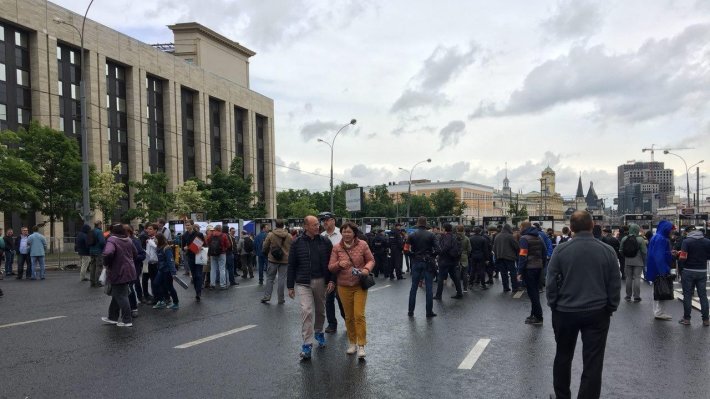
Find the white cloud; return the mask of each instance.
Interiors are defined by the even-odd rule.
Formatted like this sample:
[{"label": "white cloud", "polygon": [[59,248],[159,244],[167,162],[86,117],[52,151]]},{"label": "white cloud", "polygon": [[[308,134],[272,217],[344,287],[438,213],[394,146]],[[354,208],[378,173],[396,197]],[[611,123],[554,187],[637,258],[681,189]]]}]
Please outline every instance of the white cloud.
[{"label": "white cloud", "polygon": [[589,0],[560,0],[557,4],[555,9],[552,15],[541,23],[542,28],[555,39],[575,39],[587,37],[596,32],[603,25],[603,18],[600,3]]},{"label": "white cloud", "polygon": [[448,123],[445,127],[440,130],[439,135],[441,141],[439,151],[446,147],[458,144],[461,136],[465,134],[465,128],[466,126],[464,122],[460,120],[455,120]]}]

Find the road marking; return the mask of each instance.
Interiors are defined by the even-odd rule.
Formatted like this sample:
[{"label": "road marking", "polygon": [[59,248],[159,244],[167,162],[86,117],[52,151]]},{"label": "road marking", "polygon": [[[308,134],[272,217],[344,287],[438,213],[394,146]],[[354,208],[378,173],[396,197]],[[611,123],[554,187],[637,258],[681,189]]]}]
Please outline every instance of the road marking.
[{"label": "road marking", "polygon": [[375,288],[369,289],[370,292],[372,292],[387,288],[391,286],[390,284],[387,285]]},{"label": "road marking", "polygon": [[466,369],[470,370],[475,364],[489,343],[490,343],[491,339],[484,338],[479,340],[466,357],[461,363],[458,367],[458,369]]},{"label": "road marking", "polygon": [[173,347],[176,349],[184,349],[217,339],[233,334],[253,328],[258,325],[248,325],[242,327],[231,330],[224,332],[193,341],[180,345]]},{"label": "road marking", "polygon": [[256,283],[255,284],[243,285],[239,284],[241,285],[235,286],[235,288],[239,289],[237,288],[242,288],[256,286],[260,284]]},{"label": "road marking", "polygon": [[516,292],[513,296],[514,299],[520,299],[522,296],[524,292],[525,291],[520,291]]},{"label": "road marking", "polygon": [[54,316],[56,317],[51,317],[33,320],[21,322],[18,322],[4,325],[0,325],[0,328],[4,328],[22,325],[52,320],[63,318],[67,317],[65,316]]}]

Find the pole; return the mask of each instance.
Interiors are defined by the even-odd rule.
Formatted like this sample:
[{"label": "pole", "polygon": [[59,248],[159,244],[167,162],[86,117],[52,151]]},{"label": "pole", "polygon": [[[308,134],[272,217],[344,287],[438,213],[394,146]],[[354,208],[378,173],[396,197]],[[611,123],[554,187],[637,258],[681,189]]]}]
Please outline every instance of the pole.
[{"label": "pole", "polygon": [[700,211],[700,189],[699,191],[700,184],[699,171],[699,167],[696,167],[696,190],[697,194],[696,199],[696,207],[697,209],[696,214],[701,212]]},{"label": "pole", "polygon": [[90,207],[90,190],[89,173],[88,150],[87,123],[87,118],[85,84],[85,66],[84,31],[86,19],[90,8],[94,0],[91,0],[86,10],[83,18],[80,37],[81,45],[81,49],[80,60],[81,64],[80,85],[81,130],[81,142],[82,146],[81,150],[82,164],[82,216],[85,224],[88,222],[91,216]]},{"label": "pole", "polygon": [[331,144],[330,171],[330,210],[334,215],[334,200],[333,181],[333,151],[334,153],[333,147],[335,139],[334,138],[332,146]]}]

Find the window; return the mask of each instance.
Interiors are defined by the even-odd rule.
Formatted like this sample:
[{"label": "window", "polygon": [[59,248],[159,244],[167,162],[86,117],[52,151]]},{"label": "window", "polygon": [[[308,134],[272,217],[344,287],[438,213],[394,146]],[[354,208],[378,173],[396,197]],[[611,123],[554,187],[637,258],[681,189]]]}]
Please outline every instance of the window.
[{"label": "window", "polygon": [[[125,104],[126,97],[125,86],[125,68],[108,60],[106,66],[106,78],[108,126],[109,136],[108,144],[109,148],[109,159],[112,166],[121,165],[121,169],[117,179],[125,184],[126,193],[128,193],[128,187],[129,171],[128,164],[129,160],[127,140],[127,114],[119,109],[119,103]],[[114,221],[119,219],[120,215],[128,209],[129,204],[127,200],[120,201],[120,207],[113,216]]]},{"label": "window", "polygon": [[186,180],[196,176],[196,169],[194,129],[194,99],[195,93],[188,89],[182,87],[181,92],[182,127],[183,163],[183,179]]},{"label": "window", "polygon": [[[165,154],[164,141],[165,139],[164,126],[162,122],[163,118],[163,108],[162,93],[163,81],[156,77],[149,76],[146,78],[147,110],[148,119],[149,159],[149,165],[151,173],[165,172]],[[126,106],[124,101],[123,107]]]},{"label": "window", "polygon": [[6,81],[6,69],[5,64],[0,63],[0,81]]},{"label": "window", "polygon": [[212,173],[218,168],[222,168],[221,143],[221,109],[223,104],[224,103],[216,99],[210,98],[209,101],[210,129],[210,136],[211,140],[210,143],[212,166]]},{"label": "window", "polygon": [[0,24],[0,104],[2,104],[2,117],[0,125],[0,129],[16,130],[20,126],[27,126],[31,118],[31,98],[29,66],[30,62],[28,48],[28,33],[11,27]]},{"label": "window", "polygon": [[76,138],[81,148],[81,121],[80,88],[79,83],[81,76],[81,66],[77,64],[77,59],[70,55],[79,53],[75,48],[59,43],[57,47],[58,81],[58,91],[60,106],[60,116],[64,121],[60,128],[67,136]]},{"label": "window", "polygon": [[236,156],[242,158],[242,173],[244,173],[245,169],[244,165],[246,160],[245,159],[245,128],[247,121],[247,110],[239,107],[235,107],[235,125],[236,147]]},{"label": "window", "polygon": [[29,78],[29,73],[28,71],[20,70],[19,69],[16,71],[17,75],[17,84],[21,86],[28,86],[30,85]]},{"label": "window", "polygon": [[257,164],[257,189],[260,201],[265,201],[266,194],[265,179],[265,154],[264,143],[268,121],[266,117],[257,114],[256,119],[256,128],[257,150],[256,158]]}]

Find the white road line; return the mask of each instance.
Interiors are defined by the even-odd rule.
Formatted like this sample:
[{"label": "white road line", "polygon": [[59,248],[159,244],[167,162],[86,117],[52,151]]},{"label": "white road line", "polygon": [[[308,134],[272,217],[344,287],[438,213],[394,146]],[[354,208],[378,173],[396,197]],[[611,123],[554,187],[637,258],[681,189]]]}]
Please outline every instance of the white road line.
[{"label": "white road line", "polygon": [[458,369],[463,369],[470,370],[474,366],[478,359],[492,339],[482,338],[476,344],[465,358],[458,367]]},{"label": "white road line", "polygon": [[176,349],[184,349],[217,339],[233,334],[253,328],[258,325],[248,325],[243,327],[238,328],[224,332],[193,341],[180,345],[173,347]]},{"label": "white road line", "polygon": [[52,320],[63,318],[67,317],[65,316],[54,316],[56,317],[51,317],[33,320],[20,322],[13,323],[4,325],[0,325],[0,328],[4,328],[22,325]]},{"label": "white road line", "polygon": [[256,286],[260,284],[256,283],[255,284],[243,285],[233,286],[238,289],[238,288],[242,288]]},{"label": "white road line", "polygon": [[383,286],[375,288],[369,289],[370,292],[372,292],[387,288],[391,286],[391,285],[388,284],[388,285]]},{"label": "white road line", "polygon": [[520,299],[522,296],[524,292],[525,291],[520,291],[516,292],[513,296],[514,299]]}]

